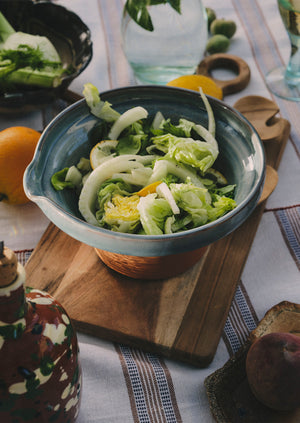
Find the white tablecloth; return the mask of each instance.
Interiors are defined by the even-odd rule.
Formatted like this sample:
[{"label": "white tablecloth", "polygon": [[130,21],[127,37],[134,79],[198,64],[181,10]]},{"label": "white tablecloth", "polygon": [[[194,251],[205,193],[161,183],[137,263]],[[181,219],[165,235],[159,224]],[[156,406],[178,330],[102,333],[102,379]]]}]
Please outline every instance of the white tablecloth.
[{"label": "white tablecloth", "polygon": [[[300,303],[300,281],[299,274],[300,252],[299,240],[300,182],[299,162],[300,142],[300,103],[290,102],[273,97],[265,86],[264,75],[276,65],[287,62],[290,50],[289,41],[278,13],[276,0],[222,0],[205,0],[204,5],[215,9],[218,16],[234,20],[237,24],[237,31],[230,45],[229,53],[242,57],[250,65],[251,77],[249,85],[240,93],[225,97],[224,101],[231,105],[242,96],[259,95],[275,100],[280,107],[281,115],[291,122],[291,134],[279,168],[279,184],[268,201],[238,287],[213,361],[207,368],[201,369],[144,352],[101,340],[79,333],[79,337],[83,375],[83,394],[78,423],[105,422],[182,422],[186,423],[213,422],[203,382],[205,377],[224,365],[231,355],[238,350],[269,308],[284,300]],[[120,36],[120,22],[123,0],[62,0],[57,2],[72,10],[79,15],[91,30],[94,48],[93,60],[88,67],[70,86],[73,91],[81,93],[84,83],[91,82],[102,91],[113,88],[135,84],[134,78],[121,49]],[[25,261],[38,242],[48,224],[48,220],[34,204],[30,203],[23,206],[11,206],[0,203],[0,236],[7,246],[17,251],[20,259]],[[58,110],[49,109],[19,116],[0,116],[0,129],[21,124],[41,131]]]}]

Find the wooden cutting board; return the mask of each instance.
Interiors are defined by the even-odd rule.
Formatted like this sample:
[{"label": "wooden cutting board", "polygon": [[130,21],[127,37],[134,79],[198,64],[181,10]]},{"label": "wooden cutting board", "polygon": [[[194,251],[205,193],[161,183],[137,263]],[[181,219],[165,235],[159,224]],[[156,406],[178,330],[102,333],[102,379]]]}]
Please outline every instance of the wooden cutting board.
[{"label": "wooden cutting board", "polygon": [[[205,254],[198,263],[181,275],[163,280],[135,280],[114,272],[101,262],[94,249],[70,237],[51,223],[30,258],[26,266],[28,286],[47,291],[61,302],[73,321],[77,330],[111,341],[139,348],[201,367],[207,366],[213,359],[229,310],[230,306],[261,217],[266,203],[262,201],[243,225],[231,234],[208,247]],[[264,106],[268,111],[266,115],[260,110],[253,122],[259,132],[265,127],[267,118],[271,127],[276,126],[281,133],[265,143],[268,163],[273,169],[277,168],[290,132],[290,125],[285,119],[274,117],[278,111],[276,104],[270,118],[269,100],[256,97],[256,102],[252,97],[248,99],[251,110],[267,102]],[[243,104],[245,116],[247,112],[245,97]]]}]

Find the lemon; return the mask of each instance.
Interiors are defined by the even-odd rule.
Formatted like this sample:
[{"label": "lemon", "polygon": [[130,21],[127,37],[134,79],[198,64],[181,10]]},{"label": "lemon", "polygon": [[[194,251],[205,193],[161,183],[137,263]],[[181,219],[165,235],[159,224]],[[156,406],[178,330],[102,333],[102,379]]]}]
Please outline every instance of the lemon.
[{"label": "lemon", "polygon": [[207,77],[203,75],[193,75],[184,75],[170,81],[165,85],[188,89],[196,91],[199,91],[199,87],[201,87],[205,95],[211,96],[221,100],[223,99],[223,93],[222,89],[218,86],[212,78]]},{"label": "lemon", "polygon": [[137,195],[142,196],[147,196],[148,194],[155,193],[156,191],[157,186],[161,184],[163,182],[161,181],[156,181],[144,187],[139,191],[138,190]]},{"label": "lemon", "polygon": [[103,140],[95,145],[92,149],[90,153],[90,163],[93,170],[106,160],[115,156],[115,150],[117,146],[118,142],[117,140]]}]

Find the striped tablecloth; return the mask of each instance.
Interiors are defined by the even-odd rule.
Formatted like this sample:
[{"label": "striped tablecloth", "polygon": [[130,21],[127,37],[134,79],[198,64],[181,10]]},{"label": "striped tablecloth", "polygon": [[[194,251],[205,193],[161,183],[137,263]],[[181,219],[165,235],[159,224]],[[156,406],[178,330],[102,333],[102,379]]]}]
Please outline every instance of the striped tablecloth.
[{"label": "striped tablecloth", "polygon": [[[103,422],[163,422],[208,423],[214,421],[203,383],[206,377],[224,364],[244,343],[249,333],[272,306],[284,300],[300,303],[300,281],[299,274],[300,252],[299,240],[300,184],[299,160],[300,144],[300,104],[275,98],[268,91],[264,82],[264,75],[275,66],[287,62],[290,50],[289,41],[278,13],[276,0],[222,0],[206,0],[205,6],[214,8],[218,16],[234,20],[237,24],[237,31],[231,43],[229,53],[240,56],[249,64],[251,71],[251,80],[244,92],[225,97],[225,101],[232,106],[241,96],[258,95],[275,100],[279,106],[282,116],[291,122],[291,134],[279,168],[279,184],[268,201],[238,287],[213,362],[206,368],[200,369],[122,345],[107,342],[79,333],[81,360],[83,368],[83,398],[78,423]],[[81,93],[84,82],[92,82],[102,91],[113,88],[135,84],[134,78],[121,49],[120,36],[120,22],[123,0],[63,0],[56,2],[71,9],[80,16],[91,29],[94,46],[94,56],[90,65],[70,86],[73,91]],[[49,222],[33,203],[18,207],[0,204],[0,237],[7,245],[18,253],[19,260],[25,263]],[[45,110],[19,116],[0,116],[0,129],[15,125],[24,125],[40,130],[65,106],[61,101]]]}]

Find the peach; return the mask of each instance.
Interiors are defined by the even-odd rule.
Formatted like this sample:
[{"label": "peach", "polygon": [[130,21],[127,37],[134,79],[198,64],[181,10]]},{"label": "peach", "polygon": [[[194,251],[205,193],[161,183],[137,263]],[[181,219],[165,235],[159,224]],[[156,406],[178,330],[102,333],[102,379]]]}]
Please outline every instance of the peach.
[{"label": "peach", "polygon": [[300,406],[300,337],[289,333],[283,333],[275,332],[263,336],[254,341],[249,350],[246,359],[246,372],[249,385],[254,395],[260,402],[269,407],[276,410],[292,410]]}]

